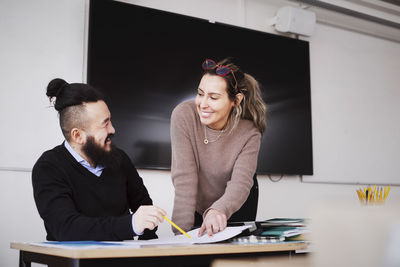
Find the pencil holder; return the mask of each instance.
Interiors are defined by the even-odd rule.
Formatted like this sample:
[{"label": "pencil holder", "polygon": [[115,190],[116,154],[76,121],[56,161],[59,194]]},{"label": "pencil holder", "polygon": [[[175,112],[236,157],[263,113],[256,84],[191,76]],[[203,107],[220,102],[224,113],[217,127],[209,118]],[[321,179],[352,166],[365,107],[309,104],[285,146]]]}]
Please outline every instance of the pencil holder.
[{"label": "pencil holder", "polygon": [[386,199],[388,196],[390,190],[390,186],[380,186],[374,185],[376,186],[366,186],[360,189],[356,190],[360,203],[364,205],[380,205],[385,203]]}]

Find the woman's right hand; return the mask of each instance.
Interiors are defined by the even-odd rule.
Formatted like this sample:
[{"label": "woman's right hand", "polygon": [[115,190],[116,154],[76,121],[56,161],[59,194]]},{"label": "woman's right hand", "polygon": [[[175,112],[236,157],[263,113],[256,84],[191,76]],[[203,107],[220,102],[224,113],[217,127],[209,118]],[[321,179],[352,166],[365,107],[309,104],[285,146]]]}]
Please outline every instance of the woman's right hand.
[{"label": "woman's right hand", "polygon": [[211,236],[214,234],[224,230],[226,228],[227,224],[227,218],[225,214],[218,211],[214,209],[210,209],[207,213],[201,226],[198,235],[199,237],[203,235],[206,231],[209,236]]}]

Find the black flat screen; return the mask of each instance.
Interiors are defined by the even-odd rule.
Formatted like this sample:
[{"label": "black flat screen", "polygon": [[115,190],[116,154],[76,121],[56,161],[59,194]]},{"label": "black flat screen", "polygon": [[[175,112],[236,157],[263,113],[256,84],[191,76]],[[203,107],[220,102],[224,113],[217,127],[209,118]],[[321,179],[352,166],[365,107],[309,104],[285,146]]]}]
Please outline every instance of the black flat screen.
[{"label": "black flat screen", "polygon": [[87,83],[103,90],[112,114],[112,121],[116,129],[114,143],[126,151],[138,168],[170,169],[171,154],[170,139],[170,115],[174,107],[183,100],[195,97],[202,72],[201,63],[206,58],[218,60],[228,57],[233,57],[235,61],[246,72],[253,75],[261,84],[264,98],[268,108],[267,129],[263,137],[258,163],[257,172],[261,174],[313,174],[310,87],[309,42],[220,23],[211,23],[205,20],[114,1],[95,0],[90,3]]}]

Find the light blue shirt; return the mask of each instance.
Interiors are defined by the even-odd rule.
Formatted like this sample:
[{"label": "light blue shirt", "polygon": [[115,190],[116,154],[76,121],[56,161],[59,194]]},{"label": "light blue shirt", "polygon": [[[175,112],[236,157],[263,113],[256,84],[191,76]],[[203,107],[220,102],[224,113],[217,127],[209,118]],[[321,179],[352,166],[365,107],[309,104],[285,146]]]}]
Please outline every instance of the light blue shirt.
[{"label": "light blue shirt", "polygon": [[[84,167],[92,173],[98,177],[100,177],[104,168],[104,166],[101,166],[99,165],[95,167],[93,167],[75,151],[70,145],[67,140],[65,140],[64,145],[65,147],[76,160]],[[141,235],[144,233],[138,233],[136,230],[134,223],[134,215],[132,215],[132,228],[136,235]]]},{"label": "light blue shirt", "polygon": [[98,177],[100,177],[104,168],[104,166],[101,166],[99,165],[95,167],[93,167],[84,159],[71,147],[67,140],[65,140],[64,145],[65,147],[76,160],[84,167],[92,173]]}]

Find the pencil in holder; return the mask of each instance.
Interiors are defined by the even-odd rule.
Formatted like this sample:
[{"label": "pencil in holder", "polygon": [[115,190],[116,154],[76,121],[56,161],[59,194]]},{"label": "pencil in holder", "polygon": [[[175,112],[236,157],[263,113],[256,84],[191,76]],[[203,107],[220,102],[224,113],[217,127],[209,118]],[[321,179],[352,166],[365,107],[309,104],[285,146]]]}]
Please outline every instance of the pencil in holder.
[{"label": "pencil in holder", "polygon": [[391,187],[389,186],[380,186],[374,185],[376,186],[366,186],[360,189],[356,190],[358,198],[361,204],[366,205],[379,205],[384,204],[388,196]]}]

